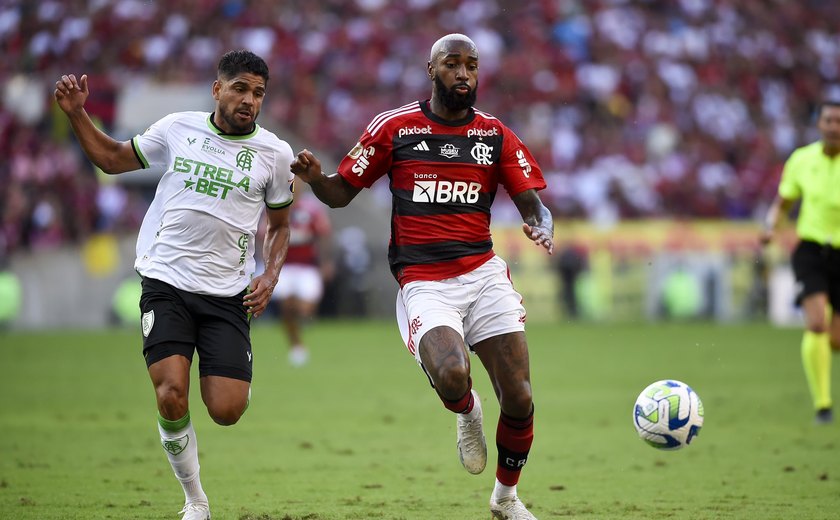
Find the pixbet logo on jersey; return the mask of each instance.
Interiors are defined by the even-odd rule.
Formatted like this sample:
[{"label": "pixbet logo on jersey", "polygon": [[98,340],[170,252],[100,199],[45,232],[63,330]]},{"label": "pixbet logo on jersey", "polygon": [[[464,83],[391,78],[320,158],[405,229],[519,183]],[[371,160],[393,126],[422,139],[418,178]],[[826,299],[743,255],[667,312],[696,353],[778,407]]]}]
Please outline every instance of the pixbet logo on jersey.
[{"label": "pixbet logo on jersey", "polygon": [[398,132],[398,139],[408,135],[430,134],[432,133],[432,129],[430,125],[424,127],[418,127],[416,126],[399,128]]},{"label": "pixbet logo on jersey", "polygon": [[467,138],[475,136],[479,137],[483,137],[498,136],[498,128],[494,127],[488,130],[478,128],[474,128],[468,129],[467,134]]},{"label": "pixbet logo on jersey", "polygon": [[475,182],[453,181],[415,181],[412,201],[424,203],[456,203],[473,204],[477,202],[479,198],[479,192],[481,185]]}]

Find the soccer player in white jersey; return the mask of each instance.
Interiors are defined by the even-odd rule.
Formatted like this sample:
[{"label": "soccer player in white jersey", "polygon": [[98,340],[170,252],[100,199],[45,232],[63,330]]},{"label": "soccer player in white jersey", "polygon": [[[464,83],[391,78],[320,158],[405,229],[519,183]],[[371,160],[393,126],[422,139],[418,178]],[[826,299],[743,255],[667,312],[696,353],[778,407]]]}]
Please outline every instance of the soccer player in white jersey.
[{"label": "soccer player in white jersey", "polygon": [[[140,305],[144,355],[157,400],[159,432],[162,446],[186,496],[182,520],[209,520],[210,504],[200,482],[197,443],[188,408],[190,369],[194,352],[198,352],[201,396],[213,421],[223,426],[237,423],[249,404],[252,363],[250,316],[258,317],[264,311],[277,282],[289,243],[289,207],[293,199],[293,177],[288,169],[294,156],[288,144],[256,124],[269,78],[266,62],[249,51],[231,51],[221,58],[211,92],[216,104],[213,113],[184,112],[167,115],[130,141],[118,142],[95,127],[84,108],[89,92],[87,76],[64,75],[56,82],[55,99],[66,115],[87,157],[106,173],[117,174],[155,165],[165,170],[139,232],[135,268],[143,280]],[[268,217],[263,252],[265,271],[255,276],[254,239],[263,210]]]},{"label": "soccer player in white jersey", "polygon": [[495,518],[509,520],[535,520],[517,495],[517,483],[533,442],[533,410],[528,349],[524,331],[525,313],[521,296],[513,289],[506,263],[493,252],[490,231],[490,206],[501,183],[521,213],[524,235],[549,253],[553,251],[553,218],[536,193],[546,186],[540,169],[527,147],[497,118],[473,108],[478,84],[479,57],[474,41],[461,34],[449,34],[433,44],[426,73],[432,86],[432,97],[380,114],[370,123],[357,144],[340,163],[337,175],[324,176],[318,160],[306,149],[299,154],[291,170],[311,186],[315,196],[335,208],[347,205],[361,190],[387,174],[393,201],[389,266],[401,287],[398,298],[398,319],[409,352],[417,359],[447,409],[457,414],[457,445],[462,465],[473,475],[484,470],[487,458],[480,399],[472,388],[469,351],[475,353],[487,371],[502,409],[496,428],[497,465],[495,486],[490,498],[490,510]]}]

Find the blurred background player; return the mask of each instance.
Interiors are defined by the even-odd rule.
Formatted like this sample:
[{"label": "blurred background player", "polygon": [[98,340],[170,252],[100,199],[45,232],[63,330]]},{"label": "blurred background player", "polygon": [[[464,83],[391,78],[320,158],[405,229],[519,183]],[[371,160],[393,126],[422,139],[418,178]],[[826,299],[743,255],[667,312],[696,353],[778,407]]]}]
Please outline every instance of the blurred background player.
[{"label": "blurred background player", "polygon": [[819,109],[817,124],[821,137],[819,141],[796,149],[785,164],[777,195],[768,212],[761,240],[765,244],[770,241],[781,220],[788,215],[796,201],[801,201],[796,226],[796,231],[799,241],[792,255],[792,264],[799,291],[797,299],[804,313],[805,329],[801,345],[802,361],[816,412],[817,424],[831,423],[833,419],[831,391],[831,350],[840,351],[840,100],[824,102]]},{"label": "blurred background player", "polygon": [[432,86],[431,99],[414,102],[376,116],[340,164],[336,175],[324,176],[319,160],[307,150],[300,152],[291,170],[310,186],[317,197],[332,207],[343,207],[381,177],[388,175],[392,197],[391,237],[388,254],[390,268],[400,287],[397,300],[397,319],[408,349],[419,363],[446,408],[457,415],[457,447],[462,465],[472,474],[482,473],[488,460],[480,398],[472,387],[470,351],[476,354],[487,371],[501,408],[496,431],[497,459],[495,487],[490,497],[490,511],[496,519],[535,520],[517,495],[517,485],[532,445],[534,416],[528,348],[524,330],[525,314],[521,295],[514,290],[507,263],[494,253],[490,230],[490,209],[501,183],[523,218],[522,230],[527,237],[550,254],[553,250],[553,224],[550,212],[542,203],[536,191],[546,188],[540,168],[523,142],[494,116],[473,108],[478,89],[479,53],[474,41],[462,34],[450,34],[437,40],[431,48],[426,79]]},{"label": "blurred background player", "polygon": [[305,325],[316,313],[323,294],[325,283],[332,279],[334,272],[332,237],[332,228],[328,214],[323,205],[309,192],[299,188],[296,194],[294,207],[290,216],[290,243],[282,274],[271,298],[279,302],[282,322],[289,344],[288,358],[291,365],[297,367],[306,364],[309,358],[309,350],[303,341],[302,330]]}]

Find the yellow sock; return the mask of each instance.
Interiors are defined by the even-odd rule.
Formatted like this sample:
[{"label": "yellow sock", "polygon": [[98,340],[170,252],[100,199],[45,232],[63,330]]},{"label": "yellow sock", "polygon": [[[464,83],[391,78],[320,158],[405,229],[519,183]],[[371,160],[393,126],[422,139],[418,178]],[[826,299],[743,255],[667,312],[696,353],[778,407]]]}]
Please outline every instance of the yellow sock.
[{"label": "yellow sock", "polygon": [[831,354],[828,334],[805,331],[801,345],[801,351],[803,366],[809,386],[815,409],[830,408],[832,405],[830,388],[831,370]]}]

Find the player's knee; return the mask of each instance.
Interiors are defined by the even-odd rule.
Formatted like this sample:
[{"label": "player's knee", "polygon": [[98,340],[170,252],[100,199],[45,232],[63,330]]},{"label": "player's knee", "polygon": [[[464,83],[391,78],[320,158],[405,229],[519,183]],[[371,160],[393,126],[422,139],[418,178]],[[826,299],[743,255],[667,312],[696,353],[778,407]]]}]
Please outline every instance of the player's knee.
[{"label": "player's knee", "polygon": [[162,415],[169,418],[180,418],[186,414],[188,407],[187,389],[179,385],[163,383],[158,385],[155,389],[159,409]]},{"label": "player's knee", "polygon": [[213,421],[222,426],[230,426],[236,424],[244,413],[244,408],[227,405],[221,406],[208,407],[208,412]]},{"label": "player's knee", "polygon": [[468,385],[469,373],[469,366],[462,364],[454,364],[446,366],[440,368],[436,378],[434,378],[435,386],[440,393],[445,396],[451,396],[463,394]]},{"label": "player's knee", "polygon": [[502,393],[501,400],[501,407],[505,414],[512,417],[521,418],[528,417],[531,413],[533,404],[531,386],[529,382],[523,382]]}]

